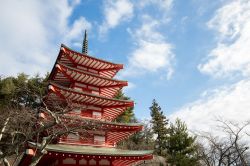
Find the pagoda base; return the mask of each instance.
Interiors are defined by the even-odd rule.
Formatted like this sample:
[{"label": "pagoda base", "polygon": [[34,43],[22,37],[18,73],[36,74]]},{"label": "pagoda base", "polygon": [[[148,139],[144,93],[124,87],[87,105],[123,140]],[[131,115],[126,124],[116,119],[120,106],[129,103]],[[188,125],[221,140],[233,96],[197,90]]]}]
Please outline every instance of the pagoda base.
[{"label": "pagoda base", "polygon": [[[126,166],[144,160],[149,160],[153,158],[152,151],[136,151],[124,150],[113,148],[87,146],[65,145],[57,144],[51,144],[46,146],[46,150],[49,152],[45,155],[43,157],[38,164],[38,166],[89,166],[87,165],[95,166],[93,165],[102,166]],[[19,166],[26,166],[30,163],[32,156],[26,154],[23,158],[19,164]]]}]

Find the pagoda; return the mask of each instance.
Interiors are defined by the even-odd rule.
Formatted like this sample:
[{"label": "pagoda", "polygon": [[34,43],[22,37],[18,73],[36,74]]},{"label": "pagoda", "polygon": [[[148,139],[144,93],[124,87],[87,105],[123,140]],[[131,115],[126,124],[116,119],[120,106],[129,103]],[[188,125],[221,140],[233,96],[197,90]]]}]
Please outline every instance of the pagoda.
[{"label": "pagoda", "polygon": [[[98,122],[98,128],[94,130],[89,129],[85,130],[77,130],[77,134],[72,132],[63,135],[54,143],[46,146],[47,155],[46,153],[37,165],[42,166],[68,166],[101,165],[119,166],[132,165],[145,160],[149,160],[153,158],[152,151],[135,151],[119,149],[116,147],[119,142],[127,138],[136,132],[142,130],[143,125],[135,123],[119,123],[115,122],[116,118],[129,108],[134,106],[134,101],[115,99],[115,96],[123,87],[128,85],[127,81],[114,79],[114,77],[119,70],[123,69],[123,65],[110,62],[88,55],[88,47],[87,34],[85,30],[85,34],[83,42],[82,53],[77,52],[69,48],[62,44],[54,66],[50,74],[49,79],[48,92],[46,98],[46,102],[49,106],[56,102],[66,103],[72,105],[71,109],[67,114],[78,118],[80,126],[82,120],[89,122]],[[29,161],[29,153],[27,152],[20,163],[20,166],[28,165]]]}]

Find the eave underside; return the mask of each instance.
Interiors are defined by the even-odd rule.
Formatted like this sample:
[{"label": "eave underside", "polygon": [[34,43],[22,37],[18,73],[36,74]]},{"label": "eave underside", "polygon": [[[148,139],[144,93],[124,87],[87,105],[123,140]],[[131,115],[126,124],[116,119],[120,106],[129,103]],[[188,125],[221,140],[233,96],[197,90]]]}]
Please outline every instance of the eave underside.
[{"label": "eave underside", "polygon": [[52,82],[50,82],[49,89],[50,90],[61,95],[66,99],[71,101],[75,101],[81,103],[87,103],[91,105],[101,106],[104,108],[125,107],[131,107],[134,105],[133,101],[127,100],[122,100],[104,97],[97,95],[92,94],[68,88],[61,86]]},{"label": "eave underside", "polygon": [[[46,98],[45,104],[51,109],[55,108],[53,107],[58,107],[60,108],[62,104],[63,106],[61,107],[66,107],[66,105],[72,105],[76,106],[83,109],[83,111],[88,109],[89,107],[87,106],[96,106],[96,105],[85,103],[81,103],[76,101],[68,100],[64,99],[59,96],[61,94],[57,94],[53,92],[49,92]],[[123,106],[125,107],[109,108],[102,108],[102,110],[101,110],[103,114],[101,118],[97,118],[100,120],[114,121],[112,120],[114,120],[128,108],[128,107]],[[74,116],[82,116],[82,113],[76,113],[72,111],[68,113],[72,114]],[[87,117],[85,118],[93,119],[95,119],[91,117]],[[68,106],[70,107],[72,106]],[[99,105],[98,107],[100,107]]]},{"label": "eave underside", "polygon": [[[87,144],[91,145],[91,144],[99,146],[107,146],[111,147],[115,145],[119,142],[127,138],[137,132],[142,130],[143,126],[141,124],[135,123],[121,123],[109,122],[94,120],[91,121],[94,125],[97,121],[96,130],[92,131],[93,130],[84,130],[82,131],[81,129],[77,130],[77,131],[80,136],[83,135],[84,140],[80,138],[82,137],[77,137],[73,139],[68,139],[66,135],[60,139],[60,143],[76,145]],[[101,135],[106,137],[106,141],[104,142],[94,142],[93,138],[91,137],[94,135]],[[76,124],[79,125],[86,126],[86,122],[82,121],[85,118],[79,118],[76,120]],[[89,121],[89,119],[85,119],[86,120]]]},{"label": "eave underside", "polygon": [[48,87],[50,87],[50,91],[47,96],[47,101],[45,102],[49,105],[53,105],[56,101],[62,102],[63,100],[66,102],[73,103],[76,105],[82,105],[84,106],[89,105],[97,107],[101,107],[103,112],[103,118],[107,120],[113,120],[119,115],[123,113],[127,108],[132,107],[133,107],[133,101],[125,100],[120,100],[107,98],[85,93],[82,93],[77,91],[62,87],[62,86],[54,84],[52,84]]},{"label": "eave underside", "polygon": [[84,68],[87,68],[91,70],[96,70],[102,76],[113,78],[116,73],[121,69],[123,68],[123,65],[121,64],[117,64],[100,59],[90,56],[76,52],[63,45],[62,44],[61,49],[59,55],[58,61],[63,63],[66,64],[76,66],[80,66]]},{"label": "eave underside", "polygon": [[122,87],[127,86],[127,82],[125,81],[118,80],[107,78],[93,74],[89,72],[83,71],[78,70],[62,64],[56,64],[56,66],[52,71],[53,75],[50,79],[65,85],[69,86],[73,83],[80,84],[78,85],[84,84],[85,86],[89,86],[94,87],[99,90],[100,95],[102,96],[109,97],[113,98],[116,94]]},{"label": "eave underside", "polygon": [[[54,144],[48,144],[45,149],[49,152],[54,153],[66,154],[83,155],[97,155],[101,156],[120,157],[125,157],[129,159],[146,159],[150,156],[152,155],[153,151],[149,150],[140,151],[130,150],[126,150],[114,148],[99,147],[89,146],[82,146],[72,145]],[[36,144],[32,143],[30,144],[33,146]]]}]

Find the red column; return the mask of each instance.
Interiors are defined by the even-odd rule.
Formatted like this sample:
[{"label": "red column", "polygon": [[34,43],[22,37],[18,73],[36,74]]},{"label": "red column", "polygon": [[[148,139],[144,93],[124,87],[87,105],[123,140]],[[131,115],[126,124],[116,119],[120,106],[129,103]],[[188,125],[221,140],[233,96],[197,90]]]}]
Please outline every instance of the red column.
[{"label": "red column", "polygon": [[114,166],[113,161],[112,160],[108,160],[110,161],[110,165],[113,166]]},{"label": "red column", "polygon": [[79,159],[77,158],[75,158],[76,164],[76,166],[79,166]]},{"label": "red column", "polygon": [[61,156],[58,160],[58,165],[62,165],[63,161],[62,163],[63,159]]},{"label": "red column", "polygon": [[91,159],[86,159],[87,163],[87,166],[89,166],[89,160]]}]

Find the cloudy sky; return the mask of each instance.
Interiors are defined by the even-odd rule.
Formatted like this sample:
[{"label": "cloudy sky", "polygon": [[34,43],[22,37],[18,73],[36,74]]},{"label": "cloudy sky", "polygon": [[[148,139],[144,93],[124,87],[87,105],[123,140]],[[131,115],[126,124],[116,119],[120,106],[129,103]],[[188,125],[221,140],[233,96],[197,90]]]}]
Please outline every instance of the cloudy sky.
[{"label": "cloudy sky", "polygon": [[117,77],[129,81],[129,85],[125,90],[126,94],[136,101],[135,113],[138,118],[146,118],[150,116],[149,108],[154,98],[159,102],[166,115],[172,119],[179,117],[185,121],[192,130],[209,130],[217,117],[237,121],[250,120],[250,4],[250,0],[191,0],[187,1],[179,0],[85,0],[49,0],[45,1],[23,0],[9,0],[1,3],[0,10],[0,76],[8,76],[23,72],[33,75],[38,73],[43,74],[50,71],[58,53],[61,42],[80,52],[84,29],[88,29],[89,39],[89,52],[93,56],[125,65],[125,69],[119,73]]}]

